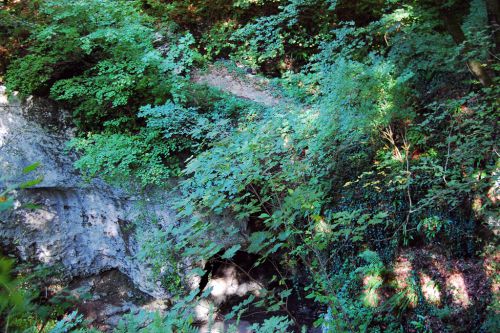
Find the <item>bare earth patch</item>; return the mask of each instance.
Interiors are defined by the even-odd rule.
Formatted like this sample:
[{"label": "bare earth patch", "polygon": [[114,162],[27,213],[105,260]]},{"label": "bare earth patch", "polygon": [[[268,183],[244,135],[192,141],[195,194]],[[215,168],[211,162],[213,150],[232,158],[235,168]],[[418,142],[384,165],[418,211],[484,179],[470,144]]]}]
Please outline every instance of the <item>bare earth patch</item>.
[{"label": "bare earth patch", "polygon": [[192,78],[193,82],[204,84],[214,87],[226,92],[242,98],[248,99],[267,106],[274,106],[280,103],[280,99],[271,94],[268,80],[251,74],[238,74],[230,72],[228,69],[222,66],[211,66],[208,71],[195,73]]}]

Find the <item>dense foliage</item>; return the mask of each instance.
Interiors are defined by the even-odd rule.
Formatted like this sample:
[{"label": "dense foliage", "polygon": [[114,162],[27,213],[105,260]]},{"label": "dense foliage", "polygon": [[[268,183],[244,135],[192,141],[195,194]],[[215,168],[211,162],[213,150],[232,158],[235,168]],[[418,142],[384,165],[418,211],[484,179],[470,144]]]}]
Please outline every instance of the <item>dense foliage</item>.
[{"label": "dense foliage", "polygon": [[[332,332],[498,332],[498,294],[491,293],[476,301],[468,310],[433,304],[424,294],[416,268],[402,282],[394,277],[402,253],[414,248],[445,253],[447,259],[485,257],[496,251],[495,222],[498,218],[498,77],[498,6],[495,1],[365,0],[182,1],[62,0],[5,2],[0,17],[7,34],[1,35],[5,85],[13,92],[48,96],[72,111],[79,136],[69,144],[82,156],[74,166],[89,178],[100,177],[119,185],[139,190],[153,186],[168,190],[171,177],[179,176],[179,225],[144,236],[142,258],[149,261],[166,289],[176,293],[179,300],[164,317],[148,314],[126,318],[116,332],[191,331],[189,307],[200,294],[184,289],[185,262],[208,260],[218,255],[229,261],[239,250],[258,255],[257,265],[271,260],[279,269],[264,298],[246,299],[227,316],[239,318],[248,306],[263,306],[271,317],[254,327],[259,332],[286,332],[310,325],[286,307],[289,296],[310,305],[318,315],[315,323]],[[233,68],[235,63],[272,78],[273,91],[282,102],[270,107],[190,81],[192,70],[216,62],[244,80],[245,74]],[[234,236],[240,225],[248,225],[247,242],[226,249],[212,239]],[[227,216],[232,217],[235,230],[227,227]],[[498,277],[493,275],[488,283],[498,286]]]}]

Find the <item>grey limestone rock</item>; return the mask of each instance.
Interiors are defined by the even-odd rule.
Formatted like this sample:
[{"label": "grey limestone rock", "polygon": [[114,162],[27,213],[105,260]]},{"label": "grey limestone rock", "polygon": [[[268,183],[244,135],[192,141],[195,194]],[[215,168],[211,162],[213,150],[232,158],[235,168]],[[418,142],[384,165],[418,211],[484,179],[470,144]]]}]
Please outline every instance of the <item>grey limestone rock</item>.
[{"label": "grey limestone rock", "polygon": [[[24,102],[7,98],[4,87],[0,87],[0,186],[6,186],[42,175],[43,181],[31,188],[20,191],[17,196],[16,206],[29,202],[38,205],[37,209],[16,209],[0,218],[0,243],[13,245],[23,259],[35,259],[48,264],[63,264],[65,272],[71,277],[90,276],[109,269],[117,269],[130,278],[139,289],[156,298],[166,297],[165,293],[150,277],[148,268],[133,256],[138,252],[137,242],[131,229],[132,223],[145,210],[156,213],[163,224],[174,223],[176,214],[168,205],[168,194],[158,200],[141,200],[140,196],[131,195],[97,180],[87,183],[74,171],[73,164],[76,157],[67,151],[65,143],[73,137],[73,129],[68,123],[68,114],[49,103],[31,98]],[[21,169],[37,161],[41,164],[34,174],[22,175]]]}]

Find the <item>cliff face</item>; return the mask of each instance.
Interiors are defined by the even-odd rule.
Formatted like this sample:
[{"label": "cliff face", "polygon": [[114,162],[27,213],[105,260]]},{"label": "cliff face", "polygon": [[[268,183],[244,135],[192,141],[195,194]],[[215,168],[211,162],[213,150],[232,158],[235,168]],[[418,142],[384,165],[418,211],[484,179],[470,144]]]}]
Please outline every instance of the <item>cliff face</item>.
[{"label": "cliff face", "polygon": [[[133,256],[138,252],[138,242],[133,233],[133,223],[143,211],[154,212],[160,219],[160,226],[175,222],[175,213],[168,205],[168,196],[162,196],[160,200],[142,200],[137,196],[127,194],[98,180],[86,184],[73,169],[74,156],[66,151],[66,142],[73,137],[73,129],[68,124],[66,113],[43,101],[30,99],[24,103],[6,98],[5,87],[0,87],[0,155],[1,185],[8,185],[38,176],[42,176],[44,181],[31,188],[18,192],[16,204],[19,208],[0,218],[0,241],[5,245],[14,246],[22,258],[31,260],[35,259],[48,264],[59,263],[64,266],[64,271],[71,277],[91,276],[113,269],[118,270],[130,278],[135,286],[144,292],[156,298],[164,297],[166,293],[149,278],[149,270]],[[38,161],[41,165],[33,174],[21,175],[21,170],[25,167]],[[32,203],[37,205],[37,209],[22,209],[23,203]]]},{"label": "cliff face", "polygon": [[[0,189],[42,176],[43,181],[32,187],[18,191],[15,195],[15,209],[0,215],[0,245],[15,250],[21,259],[49,264],[60,264],[71,283],[69,288],[84,288],[94,298],[79,305],[79,310],[89,319],[105,330],[116,325],[121,314],[135,311],[141,308],[149,310],[165,309],[164,301],[170,296],[153,277],[147,264],[138,259],[139,245],[146,240],[140,238],[157,229],[164,228],[176,222],[176,212],[171,206],[176,193],[155,191],[140,195],[124,191],[109,185],[99,179],[87,182],[72,168],[77,156],[66,149],[68,141],[75,137],[69,114],[43,99],[31,98],[23,102],[13,98],[7,98],[5,87],[0,86]],[[234,267],[230,266],[212,272],[216,277],[206,284],[214,289],[204,304],[195,307],[195,317],[203,323],[209,316],[207,309],[220,307],[234,297],[241,297],[249,292],[256,293],[262,286],[258,283],[253,285],[234,276]],[[239,234],[225,239],[213,239],[216,235],[204,235],[226,247],[247,242],[246,222],[238,222]],[[208,216],[221,225],[236,226],[235,221],[229,216]],[[205,287],[200,285],[200,277],[192,277],[187,274],[185,278],[190,288]],[[22,169],[34,163],[41,164],[36,170],[24,175]],[[203,266],[205,262],[198,262],[192,267]],[[138,226],[144,232],[135,232]],[[24,205],[34,204],[35,208]]]}]

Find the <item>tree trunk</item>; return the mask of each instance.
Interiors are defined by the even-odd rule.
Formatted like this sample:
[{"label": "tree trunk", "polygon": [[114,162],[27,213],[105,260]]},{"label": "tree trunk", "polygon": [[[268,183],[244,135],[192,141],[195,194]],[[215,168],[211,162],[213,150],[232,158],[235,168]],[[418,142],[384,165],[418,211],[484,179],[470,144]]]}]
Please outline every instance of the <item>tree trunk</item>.
[{"label": "tree trunk", "polygon": [[[451,36],[457,45],[459,45],[465,42],[465,35],[461,27],[463,15],[469,11],[469,6],[464,2],[459,4],[460,8],[454,6],[445,10],[441,10],[440,15],[448,32]],[[469,59],[466,63],[471,72],[480,82],[484,86],[488,86],[492,85],[493,80],[485,65],[484,65],[479,61],[475,59]],[[467,54],[471,50],[470,46],[466,45],[462,53]],[[498,11],[498,0],[488,0],[488,4],[491,2],[496,4],[496,11]],[[495,9],[494,5],[492,8]]]},{"label": "tree trunk", "polygon": [[495,46],[493,51],[496,57],[500,52],[500,27],[499,23],[500,17],[500,6],[498,0],[487,0],[488,21],[493,31]]}]

